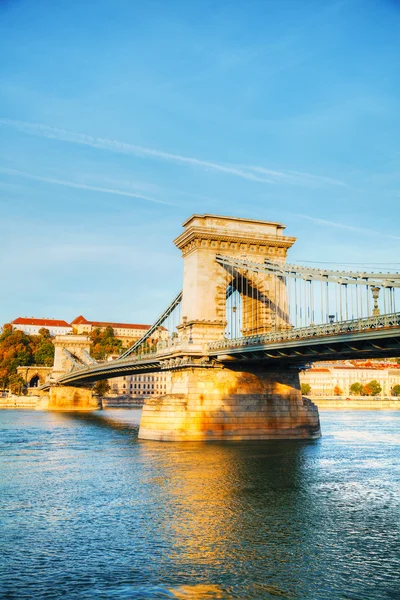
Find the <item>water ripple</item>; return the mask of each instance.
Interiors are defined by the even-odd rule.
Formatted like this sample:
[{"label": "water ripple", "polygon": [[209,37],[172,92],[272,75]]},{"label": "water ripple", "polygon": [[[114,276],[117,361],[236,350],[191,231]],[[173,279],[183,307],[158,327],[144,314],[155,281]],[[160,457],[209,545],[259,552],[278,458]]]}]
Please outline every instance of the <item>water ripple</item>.
[{"label": "water ripple", "polygon": [[365,600],[400,599],[400,566],[400,412],[349,411],[321,413],[324,436],[319,442],[197,443],[172,443],[138,442],[137,435],[140,414],[136,411],[111,411],[81,415],[19,411],[0,411],[0,442],[1,476],[0,598],[12,599],[111,599],[130,598],[226,599]]}]

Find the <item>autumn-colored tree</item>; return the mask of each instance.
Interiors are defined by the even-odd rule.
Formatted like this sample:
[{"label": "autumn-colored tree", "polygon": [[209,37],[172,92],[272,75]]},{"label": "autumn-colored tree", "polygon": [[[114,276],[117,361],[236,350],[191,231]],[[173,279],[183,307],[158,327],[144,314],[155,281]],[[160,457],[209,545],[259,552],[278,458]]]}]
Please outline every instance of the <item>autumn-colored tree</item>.
[{"label": "autumn-colored tree", "polygon": [[102,331],[100,328],[96,328],[89,334],[92,341],[91,349],[90,350],[91,356],[97,360],[103,360],[113,354],[120,354],[122,347],[122,341],[116,338],[112,327],[108,327]]},{"label": "autumn-colored tree", "polygon": [[382,391],[382,387],[381,386],[377,380],[371,380],[367,385],[370,391],[370,394],[367,395],[377,396]]},{"label": "autumn-colored tree", "polygon": [[18,366],[28,366],[34,364],[49,366],[53,365],[54,348],[49,331],[43,328],[40,330],[38,335],[28,335],[19,330],[13,330],[12,324],[5,324],[0,335],[0,386],[4,389],[9,386],[11,376],[16,374]]},{"label": "autumn-colored tree", "polygon": [[342,396],[343,395],[343,391],[337,384],[334,388],[334,395],[338,396]]},{"label": "autumn-colored tree", "polygon": [[311,385],[308,383],[301,383],[301,391],[302,395],[305,395],[310,394],[311,390]]},{"label": "autumn-colored tree", "polygon": [[32,341],[31,336],[27,336],[24,332],[17,330],[13,331],[11,324],[6,324],[0,336],[0,365],[1,381],[3,389],[8,386],[10,376],[16,373],[17,367],[21,365],[28,365],[33,363],[32,346]]}]

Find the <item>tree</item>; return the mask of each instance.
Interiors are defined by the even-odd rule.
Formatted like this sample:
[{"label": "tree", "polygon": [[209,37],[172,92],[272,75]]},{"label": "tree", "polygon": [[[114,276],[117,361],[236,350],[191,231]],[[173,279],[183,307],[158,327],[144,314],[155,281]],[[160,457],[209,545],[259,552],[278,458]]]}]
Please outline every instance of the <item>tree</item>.
[{"label": "tree", "polygon": [[53,365],[54,350],[54,346],[48,330],[44,328],[40,330],[38,335],[28,335],[19,330],[13,330],[12,324],[5,324],[0,335],[0,385],[3,389],[8,387],[11,376],[15,375],[19,366],[27,366],[35,364],[49,366]]},{"label": "tree", "polygon": [[50,339],[51,337],[50,331],[46,328],[41,328],[38,333],[41,338],[46,339]]},{"label": "tree", "polygon": [[5,324],[0,337],[0,376],[3,388],[8,386],[10,376],[16,374],[17,367],[27,365],[33,364],[33,341],[32,337],[19,330],[13,331],[11,324]]},{"label": "tree", "polygon": [[105,395],[110,391],[111,387],[108,381],[109,380],[101,380],[97,382],[96,383],[93,388],[93,393],[100,396],[104,396]]},{"label": "tree", "polygon": [[396,384],[392,389],[392,395],[397,397],[400,396],[400,384]]},{"label": "tree", "polygon": [[362,389],[363,387],[361,383],[357,382],[354,383],[350,385],[350,394],[353,395],[362,395]]},{"label": "tree", "polygon": [[378,381],[376,380],[371,380],[367,385],[370,390],[370,395],[375,396],[379,395],[379,394],[382,390],[382,388]]},{"label": "tree", "polygon": [[8,382],[10,391],[15,394],[21,394],[23,391],[26,385],[24,380],[20,375],[16,374],[12,374],[9,378]]},{"label": "tree", "polygon": [[311,385],[307,383],[301,383],[301,391],[302,395],[305,395],[310,394],[311,390]]},{"label": "tree", "polygon": [[53,343],[49,340],[44,340],[38,347],[34,355],[34,360],[36,365],[52,366],[54,362],[54,355],[55,349]]},{"label": "tree", "polygon": [[92,343],[90,351],[92,357],[98,360],[103,360],[113,354],[120,354],[122,347],[122,341],[116,338],[114,334],[113,328],[109,326],[104,331],[99,328],[95,328],[90,334],[90,336]]},{"label": "tree", "polygon": [[337,385],[334,388],[334,395],[338,396],[342,396],[343,394],[343,392],[341,388]]}]

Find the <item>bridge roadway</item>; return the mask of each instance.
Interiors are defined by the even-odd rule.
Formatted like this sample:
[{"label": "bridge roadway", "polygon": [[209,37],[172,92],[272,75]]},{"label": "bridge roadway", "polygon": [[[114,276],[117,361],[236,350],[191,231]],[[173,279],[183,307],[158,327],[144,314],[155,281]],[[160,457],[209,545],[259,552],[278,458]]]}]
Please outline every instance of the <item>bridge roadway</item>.
[{"label": "bridge roadway", "polygon": [[60,378],[55,382],[45,384],[41,389],[45,390],[55,383],[63,385],[82,386],[103,379],[140,374],[153,373],[189,365],[191,360],[198,360],[204,357],[226,364],[254,361],[267,365],[303,365],[309,362],[332,360],[353,359],[383,358],[400,356],[400,313],[384,315],[294,329],[290,329],[254,336],[223,340],[209,343],[207,353],[192,350],[189,343],[184,346],[176,345],[151,354],[141,356],[137,354],[88,367],[74,370]]}]

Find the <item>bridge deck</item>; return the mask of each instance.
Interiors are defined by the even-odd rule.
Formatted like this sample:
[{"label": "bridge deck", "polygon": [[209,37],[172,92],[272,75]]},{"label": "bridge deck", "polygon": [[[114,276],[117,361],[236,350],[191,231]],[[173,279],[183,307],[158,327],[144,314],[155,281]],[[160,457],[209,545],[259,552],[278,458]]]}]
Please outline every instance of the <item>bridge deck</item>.
[{"label": "bridge deck", "polygon": [[175,345],[174,347],[140,357],[135,355],[85,368],[74,370],[53,382],[45,384],[41,389],[47,389],[53,384],[70,385],[86,385],[99,380],[136,374],[154,373],[170,367],[167,363],[172,357],[190,357],[199,358],[207,356],[223,363],[232,363],[236,361],[256,361],[267,364],[297,365],[324,360],[337,360],[351,358],[379,358],[400,356],[400,313],[391,314],[323,325],[317,325],[304,328],[283,330],[262,335],[223,340],[210,343],[207,352],[193,351],[189,344],[183,346]]}]

